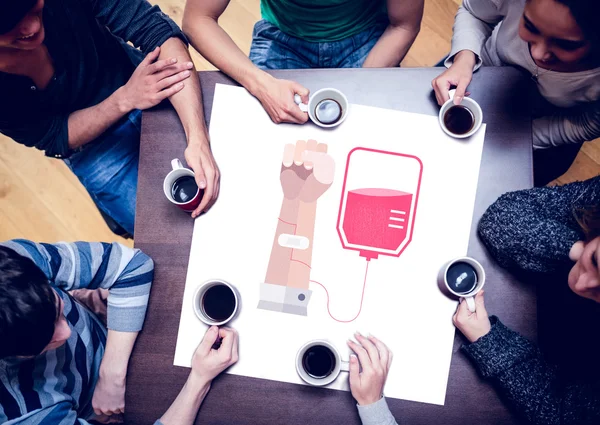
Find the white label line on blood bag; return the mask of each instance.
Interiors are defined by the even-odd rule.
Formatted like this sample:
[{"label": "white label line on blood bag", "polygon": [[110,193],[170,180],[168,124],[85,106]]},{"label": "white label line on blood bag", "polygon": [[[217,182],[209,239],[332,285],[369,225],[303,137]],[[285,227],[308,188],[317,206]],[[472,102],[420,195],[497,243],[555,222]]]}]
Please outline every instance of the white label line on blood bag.
[{"label": "white label line on blood bag", "polygon": [[390,217],[389,216],[389,220],[394,221],[404,222],[405,220],[404,218]]},{"label": "white label line on blood bag", "polygon": [[391,224],[388,224],[388,227],[402,229],[404,229],[404,226],[395,225]]},{"label": "white label line on blood bag", "polygon": [[405,215],[406,213],[406,211],[392,210],[389,211],[393,214],[398,214]]}]

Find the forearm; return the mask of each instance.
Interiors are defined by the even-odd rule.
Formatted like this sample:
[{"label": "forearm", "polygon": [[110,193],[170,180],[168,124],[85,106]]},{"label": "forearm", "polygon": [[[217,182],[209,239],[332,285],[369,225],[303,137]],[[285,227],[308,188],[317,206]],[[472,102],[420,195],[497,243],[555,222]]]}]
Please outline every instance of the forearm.
[{"label": "forearm", "polygon": [[210,388],[210,384],[202,381],[192,374],[189,377],[181,391],[170,407],[161,418],[160,421],[163,425],[192,425],[202,402],[206,396]]},{"label": "forearm", "polygon": [[571,111],[567,110],[563,112],[559,110],[553,115],[541,117],[533,120],[533,141],[534,147],[538,147],[549,148],[566,144],[579,144],[600,137],[600,102],[595,102],[579,108],[575,111]]},{"label": "forearm", "polygon": [[312,265],[312,258],[316,212],[317,201],[310,203],[305,203],[301,202],[299,205],[296,235],[308,239],[308,247],[305,249],[297,249],[293,250],[288,279],[288,285],[292,287],[303,288],[308,288],[310,280],[310,273]]},{"label": "forearm", "polygon": [[124,385],[127,373],[128,363],[136,340],[139,332],[120,332],[109,329],[108,333],[104,355],[102,359],[99,372],[100,378],[109,380],[115,384]]},{"label": "forearm", "polygon": [[397,67],[404,58],[415,40],[419,32],[419,26],[404,28],[406,27],[395,26],[390,24],[386,29],[367,57],[363,65],[366,68]]},{"label": "forearm", "polygon": [[[185,85],[183,89],[169,98],[179,117],[185,132],[188,143],[192,142],[208,142],[208,133],[205,122],[200,85],[200,81],[197,75],[195,68],[191,68],[192,75],[184,81]],[[177,58],[179,62],[191,62],[191,58],[185,44],[178,38],[169,38],[161,47],[159,59]]]},{"label": "forearm", "polygon": [[195,49],[199,52],[218,69],[230,76],[255,96],[265,80],[273,77],[256,67],[231,38],[219,25],[215,17],[207,16],[193,11],[194,3],[189,1],[185,7],[193,10],[186,10],[183,24],[183,28]]},{"label": "forearm", "polygon": [[289,200],[284,198],[278,219],[276,231],[274,238],[265,280],[266,283],[281,285],[286,286],[290,268],[292,249],[279,245],[279,239],[281,235],[292,235],[296,234],[298,215],[298,200]]},{"label": "forearm", "polygon": [[68,144],[70,149],[76,149],[96,139],[120,119],[133,109],[127,106],[121,89],[117,89],[113,94],[97,105],[76,111],[70,114],[68,121]]}]

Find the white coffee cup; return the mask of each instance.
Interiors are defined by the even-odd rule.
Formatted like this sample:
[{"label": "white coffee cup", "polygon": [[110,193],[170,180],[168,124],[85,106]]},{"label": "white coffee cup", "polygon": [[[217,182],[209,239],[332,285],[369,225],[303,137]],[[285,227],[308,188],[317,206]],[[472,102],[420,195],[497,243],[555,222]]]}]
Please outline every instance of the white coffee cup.
[{"label": "white coffee cup", "polygon": [[[349,372],[349,362],[342,360],[340,354],[333,344],[326,340],[313,340],[303,345],[298,351],[296,358],[296,369],[299,376],[307,383],[314,386],[325,386],[335,381],[341,372]],[[317,346],[323,346],[330,350],[333,355],[335,364],[330,373],[323,377],[315,377],[310,375],[305,369],[303,362],[305,353],[311,348]]]},{"label": "white coffee cup", "polygon": [[172,170],[168,173],[163,182],[163,190],[165,195],[170,202],[176,205],[183,210],[187,212],[192,212],[200,205],[204,191],[200,189],[197,189],[196,193],[192,199],[187,200],[184,202],[179,202],[173,198],[172,189],[173,186],[176,181],[181,178],[187,176],[194,178],[194,172],[190,169],[184,167],[179,159],[172,159],[171,164]]},{"label": "white coffee cup", "polygon": [[449,95],[450,99],[443,104],[438,114],[439,123],[443,131],[450,136],[454,138],[468,138],[477,132],[483,123],[483,115],[481,107],[476,101],[469,97],[464,97],[460,104],[470,110],[473,115],[474,123],[471,129],[467,133],[461,134],[457,134],[450,131],[446,126],[444,122],[444,117],[446,113],[451,107],[455,106],[453,101],[455,93],[455,89],[449,91]]},{"label": "white coffee cup", "polygon": [[[240,295],[236,288],[230,283],[220,279],[211,279],[201,284],[195,291],[193,298],[193,309],[197,317],[203,322],[209,326],[219,326],[224,325],[232,320],[236,315],[239,309],[240,301]],[[218,321],[208,315],[203,306],[203,300],[204,296],[209,289],[218,285],[223,285],[229,288],[232,292],[234,297],[235,305],[232,312],[228,317]]]},{"label": "white coffee cup", "polygon": [[[477,293],[480,292],[484,285],[486,276],[482,265],[476,260],[470,257],[460,257],[452,260],[445,264],[440,271],[438,279],[442,282],[450,293],[460,298],[464,298],[467,303],[468,311],[475,312],[476,310],[475,302],[474,298]],[[459,262],[463,262],[469,265],[474,269],[477,276],[477,282],[474,288],[467,292],[458,292],[449,285],[447,273],[451,266]]]},{"label": "white coffee cup", "polygon": [[[331,88],[324,88],[317,91],[309,97],[309,101],[308,104],[303,104],[300,97],[297,93],[293,98],[303,112],[307,112],[312,122],[321,127],[326,128],[331,128],[340,125],[347,117],[349,110],[349,104],[345,95],[337,89]],[[323,123],[317,119],[316,112],[317,105],[324,100],[333,100],[339,104],[341,111],[341,117],[336,121],[329,124]]]}]

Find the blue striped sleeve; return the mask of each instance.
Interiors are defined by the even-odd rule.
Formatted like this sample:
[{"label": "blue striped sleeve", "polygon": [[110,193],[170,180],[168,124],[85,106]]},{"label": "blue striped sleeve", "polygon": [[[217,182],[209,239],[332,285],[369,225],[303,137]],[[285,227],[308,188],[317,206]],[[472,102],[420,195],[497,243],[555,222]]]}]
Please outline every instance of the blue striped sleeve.
[{"label": "blue striped sleeve", "polygon": [[46,244],[40,244],[25,240],[14,240],[1,244],[33,260],[45,274],[54,286],[67,291],[75,289],[94,289],[103,288],[109,290],[107,319],[109,329],[124,332],[135,332],[141,330],[145,316],[153,275],[154,266],[152,260],[138,249],[132,249],[117,243],[91,243],[85,242]]},{"label": "blue striped sleeve", "polygon": [[89,422],[77,416],[77,412],[69,402],[61,402],[50,407],[30,412],[18,418],[8,422],[4,425],[89,425]]}]

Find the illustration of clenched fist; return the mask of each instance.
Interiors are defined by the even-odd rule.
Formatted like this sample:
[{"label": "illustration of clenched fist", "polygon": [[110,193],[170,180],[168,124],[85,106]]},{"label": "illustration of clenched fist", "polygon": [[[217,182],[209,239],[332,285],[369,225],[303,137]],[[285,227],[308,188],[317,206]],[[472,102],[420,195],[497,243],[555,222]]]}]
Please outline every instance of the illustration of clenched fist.
[{"label": "illustration of clenched fist", "polygon": [[331,185],[333,181],[335,169],[335,164],[333,158],[327,154],[327,145],[313,140],[298,140],[295,145],[291,144],[286,144],[283,157],[280,178],[285,198],[291,200],[298,200],[302,202],[308,203],[316,201]]}]

